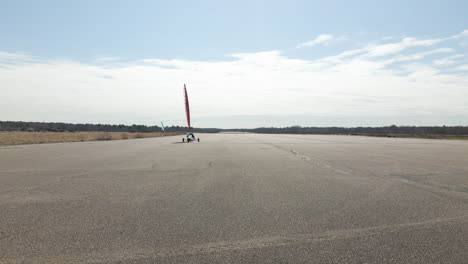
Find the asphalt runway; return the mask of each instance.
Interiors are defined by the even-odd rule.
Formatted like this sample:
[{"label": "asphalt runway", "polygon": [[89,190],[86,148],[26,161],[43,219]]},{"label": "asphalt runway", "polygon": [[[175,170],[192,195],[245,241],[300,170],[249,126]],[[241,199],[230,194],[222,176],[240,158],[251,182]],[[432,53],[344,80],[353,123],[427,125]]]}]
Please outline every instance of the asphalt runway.
[{"label": "asphalt runway", "polygon": [[0,147],[0,263],[468,263],[468,141],[358,137],[353,136],[228,134],[202,134],[200,143],[179,143],[183,136],[115,141],[105,141]]}]

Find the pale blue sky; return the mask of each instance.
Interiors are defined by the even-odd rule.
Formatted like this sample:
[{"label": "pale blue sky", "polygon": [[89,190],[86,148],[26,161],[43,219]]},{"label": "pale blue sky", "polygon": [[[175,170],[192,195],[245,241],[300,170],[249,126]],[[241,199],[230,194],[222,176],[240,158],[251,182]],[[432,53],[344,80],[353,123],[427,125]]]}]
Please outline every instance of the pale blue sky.
[{"label": "pale blue sky", "polygon": [[[62,0],[48,1],[1,0],[0,13],[0,49],[9,52],[20,52],[47,58],[68,58],[80,60],[89,60],[98,57],[119,57],[125,59],[139,59],[143,58],[213,60],[221,59],[227,54],[243,52],[256,52],[268,50],[287,49],[324,33],[367,41],[389,36],[417,36],[422,38],[436,36],[452,35],[466,29],[468,22],[468,1],[374,1],[259,1],[252,0],[230,1],[138,1],[94,0],[66,1]],[[332,52],[350,43],[344,43],[318,52]],[[294,56],[309,57],[315,55],[310,52],[293,52]]]},{"label": "pale blue sky", "polygon": [[193,125],[200,127],[244,127],[302,125],[306,126],[423,125],[468,125],[468,1],[229,1],[71,1],[43,1],[0,0],[0,87],[3,97],[0,106],[0,120],[46,121],[141,124],[185,124],[181,94],[183,83],[187,83],[191,100]]}]

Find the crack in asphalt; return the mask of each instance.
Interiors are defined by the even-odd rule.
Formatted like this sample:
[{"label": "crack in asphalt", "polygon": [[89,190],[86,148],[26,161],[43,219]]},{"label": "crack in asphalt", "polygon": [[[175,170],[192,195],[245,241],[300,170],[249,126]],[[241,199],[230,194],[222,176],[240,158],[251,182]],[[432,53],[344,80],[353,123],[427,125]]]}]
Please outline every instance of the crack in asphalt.
[{"label": "crack in asphalt", "polygon": [[299,152],[293,149],[288,148],[278,145],[272,143],[268,143],[264,142],[264,144],[270,145],[279,150],[287,152],[305,161],[309,162],[313,162],[316,166],[320,167],[337,172],[338,173],[346,175],[352,175],[352,173],[336,168],[325,162],[319,159]]},{"label": "crack in asphalt", "polygon": [[[152,260],[164,258],[214,253],[214,254],[238,250],[263,249],[261,248],[281,247],[301,244],[316,243],[324,241],[331,241],[339,239],[345,239],[378,235],[385,232],[403,232],[407,229],[412,228],[418,228],[422,229],[429,228],[434,228],[434,225],[444,225],[456,223],[464,223],[468,222],[468,214],[450,218],[440,218],[424,221],[369,227],[327,231],[321,234],[303,234],[287,236],[270,236],[234,241],[221,241],[177,247],[158,248],[158,249],[142,251],[116,252],[111,252],[107,255],[101,254],[98,256],[90,256],[86,263],[101,263],[135,261]],[[70,256],[59,256],[55,258],[33,258],[35,263],[67,263],[83,259]],[[4,263],[8,263],[6,258]]]}]

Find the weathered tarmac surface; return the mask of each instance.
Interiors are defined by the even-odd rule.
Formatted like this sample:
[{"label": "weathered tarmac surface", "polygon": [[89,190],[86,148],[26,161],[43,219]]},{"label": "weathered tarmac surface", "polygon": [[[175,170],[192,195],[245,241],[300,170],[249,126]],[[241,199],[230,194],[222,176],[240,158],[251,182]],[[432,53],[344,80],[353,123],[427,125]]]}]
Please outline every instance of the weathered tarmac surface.
[{"label": "weathered tarmac surface", "polygon": [[0,147],[0,263],[468,263],[468,141],[380,138],[344,136],[231,134],[201,134],[202,143],[179,144],[180,136],[146,139]]}]

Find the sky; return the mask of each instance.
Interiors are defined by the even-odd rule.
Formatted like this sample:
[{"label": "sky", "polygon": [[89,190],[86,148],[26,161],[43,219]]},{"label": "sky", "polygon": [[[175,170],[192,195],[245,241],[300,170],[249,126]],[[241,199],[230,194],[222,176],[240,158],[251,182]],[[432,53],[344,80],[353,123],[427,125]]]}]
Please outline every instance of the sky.
[{"label": "sky", "polygon": [[186,125],[182,89],[185,82],[189,94],[193,127],[248,128],[267,126],[343,126],[428,125],[468,125],[468,1],[258,1],[107,1],[47,1],[0,0],[0,120],[157,125],[162,121],[167,125]]}]

